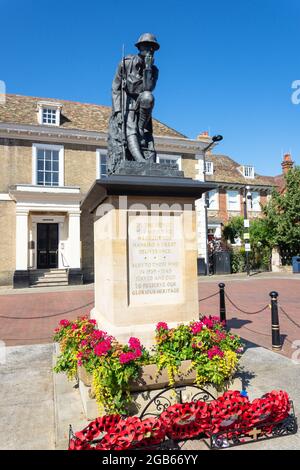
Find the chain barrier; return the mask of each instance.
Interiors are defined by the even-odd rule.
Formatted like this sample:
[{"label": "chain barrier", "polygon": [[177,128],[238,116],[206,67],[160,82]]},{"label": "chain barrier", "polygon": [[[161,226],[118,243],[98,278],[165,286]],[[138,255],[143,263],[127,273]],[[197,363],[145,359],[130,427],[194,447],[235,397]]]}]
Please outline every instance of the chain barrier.
[{"label": "chain barrier", "polygon": [[279,307],[282,312],[296,327],[300,328],[300,324],[299,324],[292,319],[288,313],[287,315],[287,312],[283,309],[281,305],[279,305]]},{"label": "chain barrier", "polygon": [[219,295],[219,291],[215,293],[204,298],[200,299],[199,298],[199,302],[209,299],[215,296]]},{"label": "chain barrier", "polygon": [[225,291],[225,296],[230,303],[239,311],[245,314],[253,315],[251,314],[257,314],[262,312],[268,308],[269,308],[269,304],[265,305],[264,307],[257,311],[253,312],[248,312],[239,308],[230,298]]},{"label": "chain barrier", "polygon": [[38,319],[42,319],[60,316],[63,315],[79,310],[79,309],[87,307],[94,304],[94,301],[81,306],[62,312],[59,312],[59,313],[42,316],[27,317],[21,316],[23,317],[14,316],[10,316],[0,315],[0,318],[11,319],[15,319],[13,320],[19,319],[23,320],[27,319],[29,320]]}]

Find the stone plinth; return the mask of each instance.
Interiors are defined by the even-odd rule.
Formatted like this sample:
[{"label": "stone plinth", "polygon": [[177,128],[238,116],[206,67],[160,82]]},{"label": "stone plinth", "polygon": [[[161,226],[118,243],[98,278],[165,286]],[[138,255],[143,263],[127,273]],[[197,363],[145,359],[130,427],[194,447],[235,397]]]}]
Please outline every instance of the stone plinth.
[{"label": "stone plinth", "polygon": [[126,343],[130,336],[137,336],[148,348],[153,342],[156,322],[164,321],[171,325],[198,319],[197,246],[195,200],[200,198],[203,192],[212,189],[211,185],[186,178],[174,177],[157,177],[116,175],[97,182],[91,190],[83,204],[83,210],[88,209],[94,212],[94,239],[95,287],[95,307],[91,313],[92,318],[97,319],[98,327],[113,335],[121,342]]}]

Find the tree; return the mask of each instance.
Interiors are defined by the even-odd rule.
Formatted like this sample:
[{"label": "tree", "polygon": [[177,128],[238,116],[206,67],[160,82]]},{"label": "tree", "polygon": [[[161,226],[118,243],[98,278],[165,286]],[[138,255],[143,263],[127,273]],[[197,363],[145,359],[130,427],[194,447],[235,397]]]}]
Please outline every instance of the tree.
[{"label": "tree", "polygon": [[300,167],[298,166],[288,171],[285,176],[285,190],[281,193],[276,190],[273,191],[271,199],[267,205],[262,208],[265,216],[265,221],[267,229],[267,239],[270,246],[278,245],[282,248],[288,249],[292,251],[299,251],[300,247]]},{"label": "tree", "polygon": [[244,226],[243,217],[241,216],[235,216],[230,219],[224,227],[223,232],[223,237],[227,240],[228,240],[232,243],[234,243],[234,239],[238,238],[243,239]]}]

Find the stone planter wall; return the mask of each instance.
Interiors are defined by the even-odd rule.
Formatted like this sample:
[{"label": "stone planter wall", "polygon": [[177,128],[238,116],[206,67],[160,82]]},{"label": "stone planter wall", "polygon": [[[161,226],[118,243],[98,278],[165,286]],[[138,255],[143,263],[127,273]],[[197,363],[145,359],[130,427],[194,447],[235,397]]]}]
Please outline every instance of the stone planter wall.
[{"label": "stone planter wall", "polygon": [[[168,375],[166,369],[162,370],[158,375],[156,365],[147,365],[142,368],[140,376],[137,381],[131,383],[130,390],[132,391],[133,401],[129,411],[131,415],[139,415],[150,400],[169,385]],[[83,407],[87,418],[92,420],[100,415],[92,387],[92,375],[87,373],[84,368],[80,367],[78,371],[79,383],[79,388],[82,400]],[[179,385],[183,387],[182,395],[184,401],[191,401],[196,390],[191,387],[195,382],[196,374],[194,370],[188,371],[192,361],[183,361],[179,370],[179,374],[175,378],[175,385]],[[225,383],[221,389],[217,389],[213,384],[206,384],[202,387],[215,397],[219,396],[227,389],[241,390],[242,387],[240,378],[233,378],[233,380]],[[178,400],[174,390],[170,390],[164,394],[164,399],[161,400],[162,406],[167,403],[172,404]],[[148,410],[149,413],[157,411],[155,402]]]}]

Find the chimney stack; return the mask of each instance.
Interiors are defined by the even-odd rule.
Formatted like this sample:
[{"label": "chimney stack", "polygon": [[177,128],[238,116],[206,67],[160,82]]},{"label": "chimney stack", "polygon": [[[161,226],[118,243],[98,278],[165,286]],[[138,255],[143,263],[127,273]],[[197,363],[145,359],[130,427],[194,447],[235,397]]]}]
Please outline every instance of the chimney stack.
[{"label": "chimney stack", "polygon": [[289,153],[285,153],[287,154],[284,154],[282,163],[281,164],[283,170],[283,174],[286,174],[292,167],[293,169],[294,162],[292,160],[291,154]]},{"label": "chimney stack", "polygon": [[207,139],[209,138],[209,134],[208,131],[202,131],[201,134],[198,135],[196,139],[199,140]]}]

